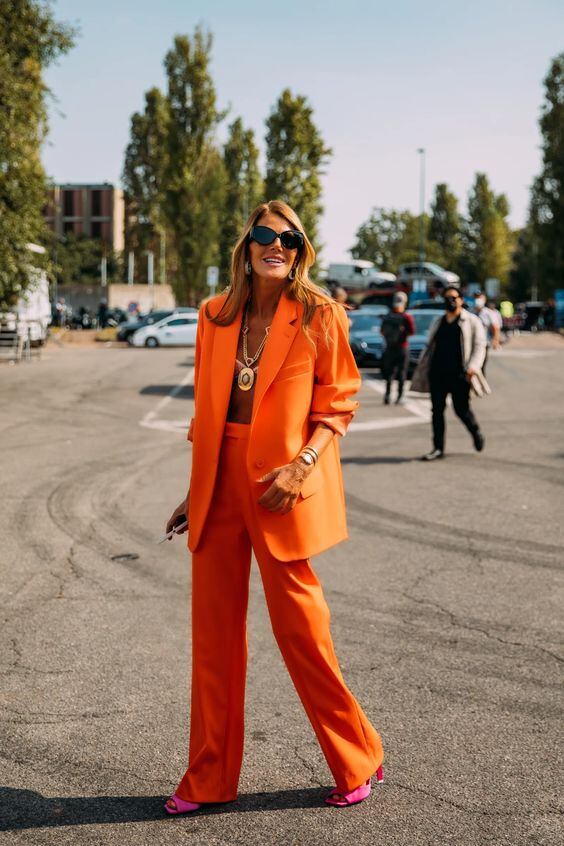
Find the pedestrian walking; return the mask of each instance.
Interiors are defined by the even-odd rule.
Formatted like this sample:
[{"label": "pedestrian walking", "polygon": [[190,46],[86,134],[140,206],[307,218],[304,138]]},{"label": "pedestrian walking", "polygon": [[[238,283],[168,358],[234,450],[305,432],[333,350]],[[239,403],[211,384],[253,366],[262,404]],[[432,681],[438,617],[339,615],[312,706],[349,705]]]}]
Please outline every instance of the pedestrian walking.
[{"label": "pedestrian walking", "polygon": [[396,404],[402,404],[404,385],[407,374],[409,359],[409,351],[408,338],[415,333],[415,324],[413,316],[405,313],[408,300],[407,296],[403,291],[394,292],[391,310],[382,321],[381,332],[385,340],[386,344],[382,359],[382,373],[386,381],[386,389],[384,399],[384,404],[390,404],[392,381],[397,378],[398,388]]},{"label": "pedestrian walking", "polygon": [[463,308],[463,298],[458,287],[448,287],[444,292],[446,314],[431,327],[428,344],[415,370],[410,390],[421,392],[430,392],[432,404],[433,449],[421,458],[429,462],[444,457],[445,433],[445,422],[444,415],[447,395],[451,395],[455,413],[470,432],[476,451],[484,449],[485,440],[470,405],[471,386],[478,395],[490,392],[481,370],[485,354],[486,340],[483,326],[478,317]]},{"label": "pedestrian walking", "polygon": [[97,313],[98,326],[103,329],[107,326],[108,314],[108,307],[107,300],[103,297],[100,301]]},{"label": "pedestrian walking", "polygon": [[62,328],[66,327],[67,317],[67,308],[66,303],[64,298],[59,298],[55,306],[57,321],[58,326]]},{"label": "pedestrian walking", "polygon": [[195,413],[187,436],[193,443],[191,489],[167,522],[167,532],[187,514],[192,565],[192,675],[189,765],[165,808],[169,814],[191,813],[203,803],[231,802],[236,798],[243,751],[244,730],[243,719],[247,652],[246,621],[251,552],[256,556],[275,638],[337,785],[324,800],[339,807],[358,803],[370,794],[372,774],[382,781],[383,748],[380,739],[343,680],[331,638],[327,604],[309,558],[346,538],[347,532],[338,439],[345,431],[359,403],[351,399],[361,384],[348,341],[348,322],[343,307],[321,292],[309,279],[308,271],[316,255],[295,212],[283,202],[275,201],[259,205],[250,217],[233,252],[231,281],[227,291],[208,300],[200,310],[195,357]]},{"label": "pedestrian walking", "polygon": [[501,316],[495,307],[491,308],[490,304],[486,304],[486,296],[482,293],[478,293],[475,297],[473,313],[479,318],[484,328],[486,339],[486,346],[484,359],[481,370],[485,377],[489,351],[491,349],[495,350],[499,349],[502,323]]}]

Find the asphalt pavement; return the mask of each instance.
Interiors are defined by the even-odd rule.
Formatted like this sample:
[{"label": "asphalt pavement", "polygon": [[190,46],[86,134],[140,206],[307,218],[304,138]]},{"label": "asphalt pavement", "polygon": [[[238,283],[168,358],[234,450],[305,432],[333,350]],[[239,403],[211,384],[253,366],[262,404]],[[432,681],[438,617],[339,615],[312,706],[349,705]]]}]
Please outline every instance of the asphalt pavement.
[{"label": "asphalt pavement", "polygon": [[250,650],[245,758],[237,803],[207,808],[191,818],[165,818],[161,804],[186,768],[189,680],[189,560],[183,539],[156,546],[170,511],[186,494],[191,448],[184,437],[193,406],[193,351],[48,346],[40,360],[0,368],[0,465],[2,484],[0,519],[0,844],[195,844],[305,846],[455,844],[459,846],[561,844],[561,762],[558,752],[562,650],[559,642],[564,524],[564,341],[521,336],[492,358],[487,372],[495,392],[474,406],[486,436],[486,451],[475,454],[470,438],[448,410],[446,459],[429,465],[417,460],[430,446],[429,403],[413,396],[404,407],[383,407],[381,383],[373,371],[364,374],[360,411],[342,446],[351,539],[314,560],[332,612],[332,631],[345,678],[385,741],[385,780],[361,806],[343,810],[326,808],[321,801],[332,780],[272,637],[256,567],[253,571],[249,623]]}]

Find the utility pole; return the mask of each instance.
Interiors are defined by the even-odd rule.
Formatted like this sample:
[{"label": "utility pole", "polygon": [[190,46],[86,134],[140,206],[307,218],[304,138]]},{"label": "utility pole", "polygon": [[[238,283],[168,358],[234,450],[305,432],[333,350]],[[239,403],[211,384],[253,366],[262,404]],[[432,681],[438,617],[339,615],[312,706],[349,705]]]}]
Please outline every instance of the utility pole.
[{"label": "utility pole", "polygon": [[159,269],[159,280],[160,284],[166,284],[166,229],[162,228],[160,232],[160,246]]},{"label": "utility pole", "polygon": [[420,210],[419,233],[419,262],[424,263],[426,255],[425,246],[425,223],[424,219],[425,207],[425,148],[418,148],[417,152],[420,157]]},{"label": "utility pole", "polygon": [[147,253],[147,280],[151,290],[151,309],[154,309],[155,302],[154,285],[154,252],[148,249]]},{"label": "utility pole", "polygon": [[127,277],[128,281],[128,285],[134,285],[134,252],[129,250],[128,257],[128,275]]}]

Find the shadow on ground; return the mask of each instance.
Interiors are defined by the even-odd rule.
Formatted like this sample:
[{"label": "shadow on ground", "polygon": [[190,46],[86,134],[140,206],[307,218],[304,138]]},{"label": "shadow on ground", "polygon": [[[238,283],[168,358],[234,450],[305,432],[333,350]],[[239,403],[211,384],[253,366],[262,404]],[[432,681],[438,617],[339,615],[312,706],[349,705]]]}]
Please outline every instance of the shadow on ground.
[{"label": "shadow on ground", "polygon": [[[0,831],[20,830],[44,827],[58,827],[93,824],[110,824],[158,820],[168,818],[163,809],[165,796],[134,796],[46,797],[31,790],[0,787]],[[235,802],[205,806],[197,812],[197,816],[220,814],[320,807],[323,790],[318,787],[302,790],[290,790],[261,793],[242,794]]]},{"label": "shadow on ground", "polygon": [[174,390],[174,399],[194,399],[194,389],[192,385],[184,385],[179,391],[177,385],[168,385],[160,384],[158,385],[150,385],[143,388],[138,392],[142,395],[165,396],[171,394]]},{"label": "shadow on ground", "polygon": [[380,456],[347,456],[345,457],[341,457],[341,464],[373,465],[375,464],[390,465],[412,462],[419,460],[420,456],[414,457]]}]

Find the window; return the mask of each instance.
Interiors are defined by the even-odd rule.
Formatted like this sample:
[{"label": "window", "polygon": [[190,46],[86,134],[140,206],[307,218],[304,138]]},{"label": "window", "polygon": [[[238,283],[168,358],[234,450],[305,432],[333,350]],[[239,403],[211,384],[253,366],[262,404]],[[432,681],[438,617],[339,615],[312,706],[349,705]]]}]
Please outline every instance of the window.
[{"label": "window", "polygon": [[64,216],[74,216],[74,192],[71,190],[64,190]]},{"label": "window", "polygon": [[91,215],[96,217],[102,215],[102,210],[101,212],[102,204],[102,192],[99,190],[93,190],[91,194]]},{"label": "window", "polygon": [[93,221],[91,224],[91,238],[101,238],[102,234],[102,227],[101,222],[97,221]]},{"label": "window", "polygon": [[65,221],[63,227],[64,232],[67,233],[74,233],[75,229],[74,224],[74,222],[70,221]]},{"label": "window", "polygon": [[167,326],[171,326],[184,325],[194,322],[186,318],[177,318],[167,322],[165,325]]}]

